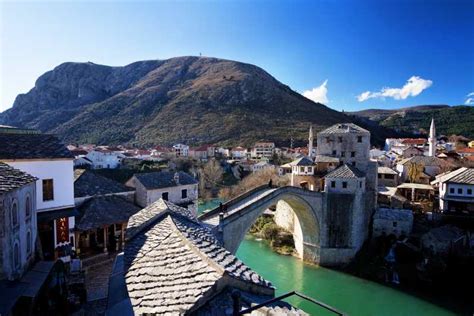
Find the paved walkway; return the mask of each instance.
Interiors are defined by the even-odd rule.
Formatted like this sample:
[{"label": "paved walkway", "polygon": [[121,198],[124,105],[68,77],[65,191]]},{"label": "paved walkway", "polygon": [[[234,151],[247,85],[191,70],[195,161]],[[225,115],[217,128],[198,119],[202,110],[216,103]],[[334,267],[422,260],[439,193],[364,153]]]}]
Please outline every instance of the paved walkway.
[{"label": "paved walkway", "polygon": [[[95,264],[92,266],[87,268],[86,273],[85,280],[85,284],[87,291],[87,305],[86,310],[88,310],[88,314],[102,314],[105,312],[108,293],[108,286],[110,274],[111,274],[115,257],[115,254],[104,258],[102,262]],[[92,310],[96,313],[91,313]]]}]

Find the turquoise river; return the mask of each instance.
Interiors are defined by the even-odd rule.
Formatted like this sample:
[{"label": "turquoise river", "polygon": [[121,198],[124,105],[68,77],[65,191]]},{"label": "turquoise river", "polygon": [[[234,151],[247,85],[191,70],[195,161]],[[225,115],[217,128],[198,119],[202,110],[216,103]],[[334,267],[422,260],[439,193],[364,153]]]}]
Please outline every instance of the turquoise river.
[{"label": "turquoise river", "polygon": [[[401,315],[431,316],[454,315],[454,313],[413,296],[408,295],[394,289],[340,272],[304,263],[295,257],[280,255],[272,251],[265,241],[258,241],[249,236],[242,243],[236,256],[270,282],[277,288],[277,295],[295,290],[334,307],[347,315],[380,316],[388,315],[392,316]],[[334,315],[311,303],[292,297],[288,302],[299,307],[311,315]]]}]

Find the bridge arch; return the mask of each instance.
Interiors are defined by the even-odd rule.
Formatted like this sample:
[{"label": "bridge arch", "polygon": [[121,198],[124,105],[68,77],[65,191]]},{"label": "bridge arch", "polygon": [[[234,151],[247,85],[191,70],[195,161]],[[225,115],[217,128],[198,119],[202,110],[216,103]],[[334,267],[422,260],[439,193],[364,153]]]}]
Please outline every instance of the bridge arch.
[{"label": "bridge arch", "polygon": [[300,188],[293,187],[289,187],[272,188],[264,187],[245,194],[227,203],[227,210],[223,218],[216,220],[219,216],[218,211],[214,210],[200,217],[203,222],[213,223],[218,234],[220,235],[226,249],[235,254],[246,234],[252,225],[263,212],[269,207],[283,201],[289,207],[289,211],[293,212],[295,221],[294,226],[293,233],[295,241],[295,247],[298,254],[303,260],[313,262],[319,263],[321,238],[320,220],[322,211],[322,205],[323,193],[304,190]]}]

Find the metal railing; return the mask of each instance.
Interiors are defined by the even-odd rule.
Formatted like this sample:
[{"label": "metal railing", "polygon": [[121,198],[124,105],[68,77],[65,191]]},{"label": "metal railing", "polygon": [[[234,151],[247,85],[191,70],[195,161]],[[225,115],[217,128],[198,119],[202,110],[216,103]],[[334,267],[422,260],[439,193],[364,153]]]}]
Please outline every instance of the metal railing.
[{"label": "metal railing", "polygon": [[248,314],[256,310],[261,308],[272,304],[292,296],[296,296],[301,298],[312,303],[337,315],[345,316],[345,314],[334,308],[326,304],[296,291],[292,291],[269,300],[246,309],[241,310],[241,306],[240,299],[241,295],[239,291],[235,290],[232,294],[233,304],[233,316],[238,316]]}]

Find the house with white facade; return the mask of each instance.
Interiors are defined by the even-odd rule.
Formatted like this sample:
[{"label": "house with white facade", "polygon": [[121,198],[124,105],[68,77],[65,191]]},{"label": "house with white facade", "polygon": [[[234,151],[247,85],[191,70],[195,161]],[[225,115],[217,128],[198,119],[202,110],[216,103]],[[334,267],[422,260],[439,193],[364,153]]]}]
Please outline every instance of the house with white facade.
[{"label": "house with white facade", "polygon": [[453,165],[447,161],[436,157],[424,156],[414,156],[409,158],[404,159],[398,162],[396,166],[396,171],[398,172],[400,180],[403,182],[408,180],[411,178],[411,182],[424,183],[426,182],[426,177],[430,177],[433,178],[437,175],[446,171],[454,167]]},{"label": "house with white facade", "polygon": [[38,233],[44,258],[51,261],[62,255],[58,251],[58,247],[65,245],[74,245],[74,235],[73,231],[75,226],[74,189],[73,184],[74,178],[73,163],[74,157],[55,135],[35,133],[0,133],[0,161],[29,174],[37,178],[36,185],[36,200]]},{"label": "house with white facade", "polygon": [[247,149],[239,146],[237,147],[232,148],[230,152],[233,159],[243,159],[247,157]]},{"label": "house with white facade", "polygon": [[85,157],[92,162],[92,169],[114,169],[120,167],[121,161],[124,157],[122,153],[110,150],[108,149],[96,148],[89,152]]},{"label": "house with white facade", "polygon": [[264,157],[270,159],[271,159],[274,153],[275,148],[275,144],[272,142],[256,142],[254,146],[251,151],[251,157],[254,158],[260,158]]},{"label": "house with white facade", "polygon": [[20,278],[24,274],[34,261],[35,255],[37,231],[36,216],[36,178],[22,171],[0,162],[0,279],[15,280]]},{"label": "house with white facade", "polygon": [[257,172],[262,171],[268,169],[274,169],[275,167],[275,166],[266,161],[261,161],[256,163],[252,165],[251,166],[251,171],[253,172]]},{"label": "house with white facade", "polygon": [[189,146],[184,144],[176,144],[172,147],[174,152],[176,156],[177,157],[188,157],[189,155]]},{"label": "house with white facade", "polygon": [[187,208],[197,214],[198,186],[198,181],[188,174],[184,172],[152,172],[150,173],[142,173],[136,174],[126,182],[127,186],[135,188],[136,192],[135,198],[138,205],[145,207],[162,198],[162,199]]},{"label": "house with white facade", "polygon": [[464,167],[442,175],[436,178],[431,184],[438,187],[439,193],[439,200],[440,210],[444,212],[453,212],[462,213],[468,215],[474,215],[474,168],[468,168]]}]

